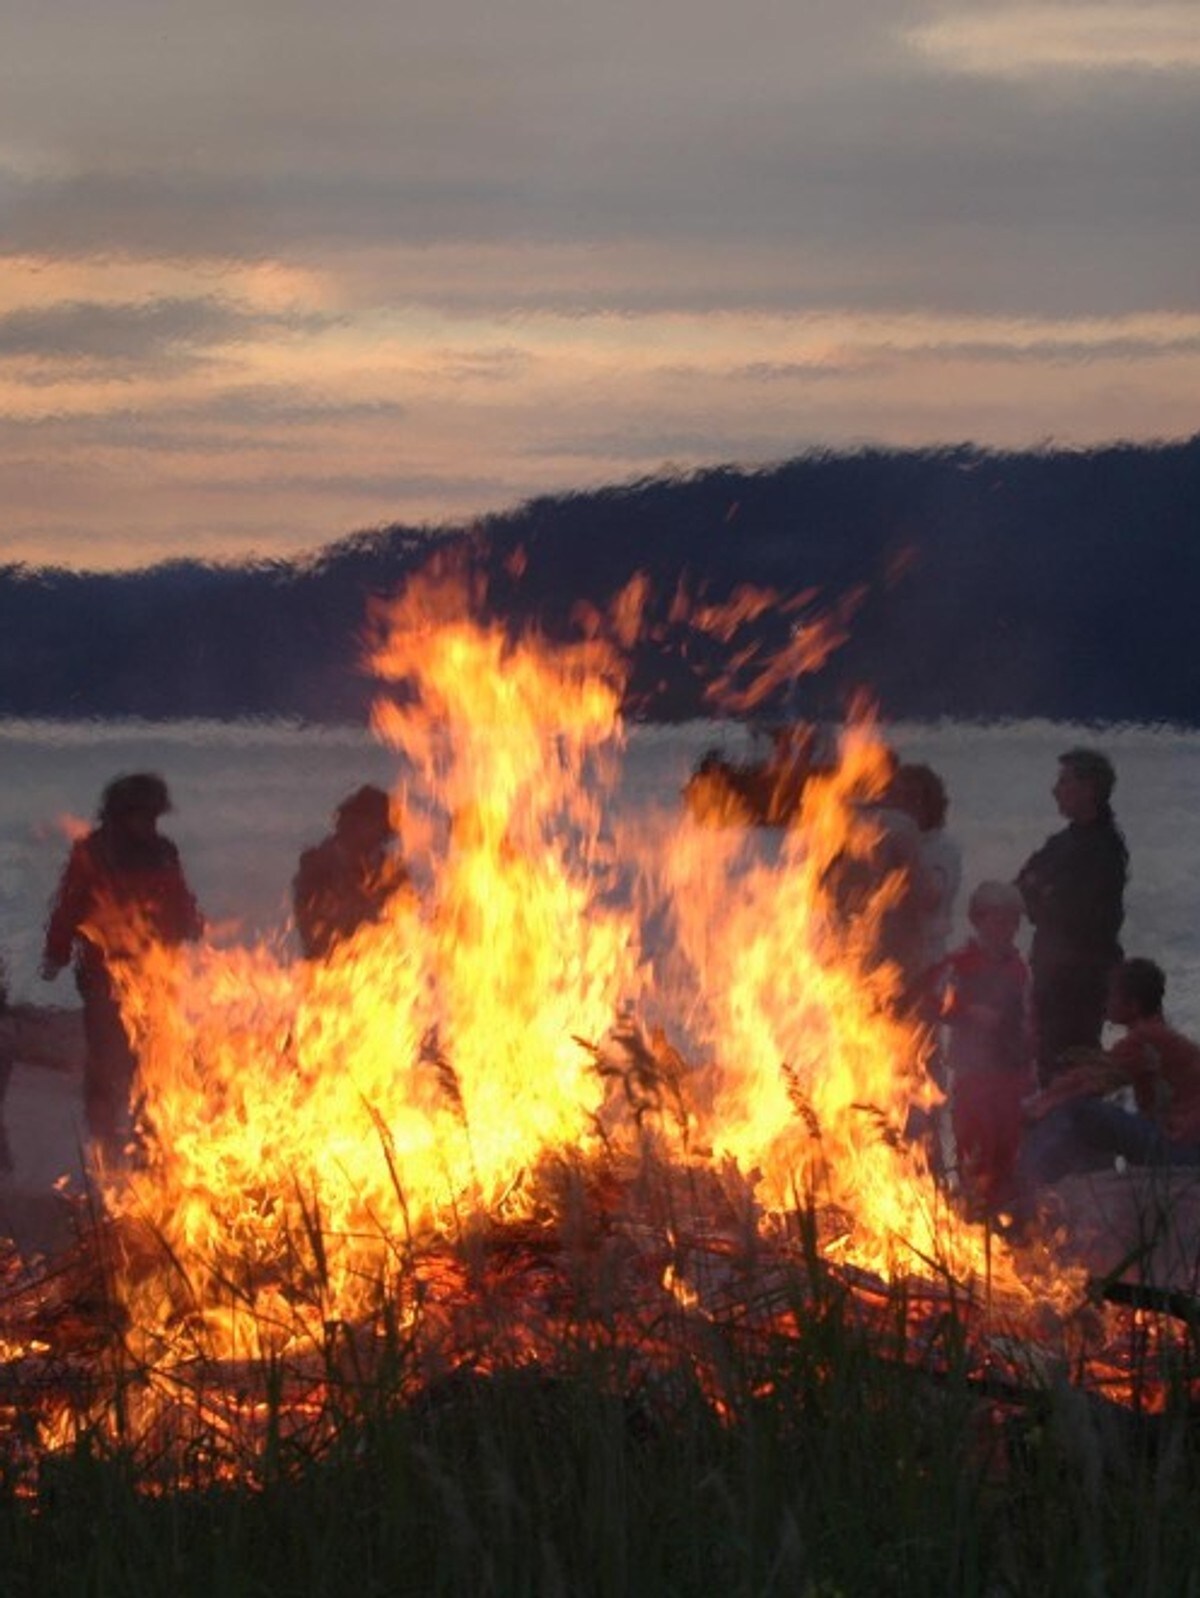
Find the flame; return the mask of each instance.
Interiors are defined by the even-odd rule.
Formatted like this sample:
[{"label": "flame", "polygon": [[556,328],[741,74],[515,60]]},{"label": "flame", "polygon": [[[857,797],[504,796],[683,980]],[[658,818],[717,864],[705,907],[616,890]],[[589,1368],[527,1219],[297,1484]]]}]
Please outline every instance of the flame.
[{"label": "flame", "polygon": [[80,840],[89,832],[91,824],[88,820],[69,812],[64,812],[57,817],[47,827],[35,829],[35,836],[44,837],[52,836],[64,838],[68,843],[72,844]]},{"label": "flame", "polygon": [[[1031,1299],[1004,1250],[955,1215],[938,1193],[920,1147],[904,1138],[906,1113],[936,1096],[922,1069],[926,1038],[897,1008],[897,972],[873,958],[877,927],[901,885],[885,878],[850,922],[835,912],[827,883],[836,860],[868,854],[878,834],[870,804],[886,781],[887,750],[865,711],[846,727],[836,764],[806,782],[796,820],[768,851],[761,831],[703,826],[683,810],[617,827],[609,812],[622,749],[623,654],[645,605],[644,584],[628,590],[609,629],[596,622],[581,642],[560,645],[480,618],[485,596],[473,582],[430,571],[371,616],[371,669],[384,686],[373,720],[405,774],[391,798],[421,891],[405,890],[322,963],[294,963],[280,948],[140,947],[117,965],[123,1012],[140,1060],[141,1136],[136,1159],[98,1174],[104,1209],[118,1226],[112,1272],[148,1415],[167,1400],[169,1373],[195,1360],[254,1361],[317,1349],[331,1326],[359,1326],[381,1312],[416,1317],[415,1253],[493,1219],[537,1221],[546,1215],[548,1166],[576,1161],[583,1170],[654,1156],[666,1170],[741,1185],[747,1226],[767,1235],[807,1200],[830,1217],[826,1253],[888,1279],[930,1273]],[[792,634],[804,660],[823,659],[842,618]],[[673,1257],[656,1274],[685,1311],[697,1296]],[[740,594],[741,615],[756,613],[760,596]]]},{"label": "flame", "polygon": [[674,913],[678,955],[690,971],[692,991],[685,1011],[708,1058],[709,1103],[700,1136],[715,1156],[756,1174],[758,1199],[766,1211],[782,1214],[812,1195],[851,1220],[837,1245],[842,1256],[888,1277],[933,1260],[961,1281],[993,1274],[980,1231],[961,1224],[938,1197],[922,1145],[904,1136],[911,1107],[930,1107],[939,1095],[923,1069],[928,1040],[919,1024],[901,1017],[896,968],[871,960],[881,920],[902,886],[896,875],[882,879],[849,923],[837,913],[827,886],[831,869],[841,857],[868,855],[879,834],[870,803],[881,794],[889,773],[887,750],[866,715],[846,728],[835,769],[808,779],[795,825],[780,834],[777,859],[765,859],[754,831],[704,825],[704,815],[672,825],[664,850],[666,890]]}]

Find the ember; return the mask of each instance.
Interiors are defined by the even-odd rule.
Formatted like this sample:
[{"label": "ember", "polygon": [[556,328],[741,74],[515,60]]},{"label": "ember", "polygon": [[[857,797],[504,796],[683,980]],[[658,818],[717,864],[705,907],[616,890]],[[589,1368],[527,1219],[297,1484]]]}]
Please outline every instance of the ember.
[{"label": "ember", "polygon": [[[870,849],[872,824],[857,802],[883,787],[882,743],[865,712],[846,728],[836,762],[809,778],[773,859],[745,828],[708,828],[678,811],[618,826],[606,805],[621,754],[622,653],[639,597],[631,593],[611,634],[597,623],[583,643],[557,646],[479,620],[468,586],[421,578],[376,616],[372,669],[394,692],[379,699],[374,725],[412,774],[394,791],[421,894],[405,892],[321,963],[290,964],[271,949],[146,948],[122,970],[122,1007],[141,1056],[141,1136],[135,1160],[98,1173],[73,1252],[30,1275],[14,1259],[2,1310],[8,1393],[35,1421],[21,1445],[51,1451],[86,1430],[117,1436],[141,1458],[206,1475],[252,1475],[267,1433],[311,1454],[372,1383],[408,1400],[454,1371],[533,1365],[550,1371],[579,1346],[621,1351],[623,1382],[663,1385],[678,1364],[702,1370],[714,1405],[736,1406],[710,1353],[715,1333],[749,1350],[789,1334],[831,1283],[895,1356],[936,1369],[952,1325],[971,1339],[973,1370],[1015,1391],[1040,1361],[1101,1376],[1100,1352],[1128,1323],[1083,1304],[1083,1280],[964,1221],[934,1183],[922,1147],[903,1136],[910,1106],[932,1101],[920,1028],[896,1014],[894,971],[869,959],[874,927],[898,888],[885,880],[851,923],[834,914],[825,886],[832,862]],[[802,632],[805,660],[822,659],[816,624]]]}]

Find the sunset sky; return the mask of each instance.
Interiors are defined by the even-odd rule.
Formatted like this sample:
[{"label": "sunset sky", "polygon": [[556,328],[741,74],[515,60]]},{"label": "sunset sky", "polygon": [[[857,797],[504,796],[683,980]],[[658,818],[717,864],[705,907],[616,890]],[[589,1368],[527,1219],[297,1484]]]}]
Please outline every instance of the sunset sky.
[{"label": "sunset sky", "polygon": [[1200,2],[927,3],[915,0],[504,0],[287,0],[8,0],[0,17],[0,560],[104,569],[180,556],[236,559],[292,555],[383,523],[436,524],[508,508],[533,495],[721,463],[766,464],[821,446],[962,442],[1010,446],[1183,438],[1200,430]]}]

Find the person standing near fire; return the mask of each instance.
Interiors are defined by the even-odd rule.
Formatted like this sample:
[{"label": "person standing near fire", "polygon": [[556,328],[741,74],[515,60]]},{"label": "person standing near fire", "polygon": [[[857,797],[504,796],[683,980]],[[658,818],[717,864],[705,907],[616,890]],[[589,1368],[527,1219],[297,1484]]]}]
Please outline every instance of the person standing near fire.
[{"label": "person standing near fire", "polygon": [[7,972],[2,954],[0,957],[0,1177],[13,1171],[13,1163],[4,1111],[5,1102],[14,1064],[11,1051],[4,1045],[3,1032],[10,1007]]},{"label": "person standing near fire", "polygon": [[120,1156],[127,1136],[136,1058],[121,1012],[114,970],[149,944],[176,946],[201,938],[205,922],[185,876],[176,844],[157,830],[160,817],[172,808],[167,783],[156,773],[136,773],[115,778],[103,791],[96,826],[73,845],[52,902],[45,932],[41,976],[50,982],[71,962],[82,1001],[85,1042],[84,1109],[88,1136],[108,1160]]},{"label": "person standing near fire", "polygon": [[304,957],[313,960],[325,959],[334,947],[367,923],[379,920],[392,894],[409,885],[409,874],[394,850],[398,840],[387,792],[373,785],[364,785],[344,799],[334,811],[334,829],[325,839],[302,853],[292,887],[295,925]]},{"label": "person standing near fire", "polygon": [[1113,765],[1102,752],[1077,747],[1060,756],[1058,777],[1051,792],[1067,824],[1028,859],[1015,880],[1034,930],[1031,952],[1034,1015],[1039,1079],[1044,1088],[1057,1076],[1066,1049],[1099,1047],[1104,1020],[1108,976],[1123,956],[1119,936],[1124,918],[1124,892],[1128,874],[1128,848],[1112,812],[1111,797],[1116,781]]},{"label": "person standing near fire", "polygon": [[[946,1092],[949,1084],[943,1048],[939,978],[946,957],[962,875],[961,849],[946,828],[948,797],[943,779],[926,763],[902,763],[896,767],[888,792],[888,803],[916,824],[915,851],[904,892],[906,938],[902,946],[905,979],[902,1013],[920,1023],[925,1033],[925,1069],[941,1091]],[[950,1163],[950,1135],[946,1110],[940,1105],[928,1113],[912,1111],[909,1121],[910,1136],[921,1130],[928,1147],[932,1168],[942,1176]]]},{"label": "person standing near fire", "polygon": [[908,962],[917,1008],[927,1011],[922,995],[946,956],[962,877],[962,857],[959,845],[945,827],[949,804],[945,786],[939,775],[926,764],[906,763],[898,765],[889,790],[889,804],[912,817],[918,829],[915,864],[909,891],[913,899],[913,943]]},{"label": "person standing near fire", "polygon": [[1013,884],[985,880],[974,889],[967,904],[972,936],[945,959],[940,971],[941,1011],[948,1038],[946,1050],[951,1116],[959,1180],[967,1203],[981,1214],[997,1215],[1012,1201],[1023,1122],[1022,1103],[1033,1088],[1033,1043],[1029,1002],[1030,972],[1015,940],[1023,915],[1022,896]]}]

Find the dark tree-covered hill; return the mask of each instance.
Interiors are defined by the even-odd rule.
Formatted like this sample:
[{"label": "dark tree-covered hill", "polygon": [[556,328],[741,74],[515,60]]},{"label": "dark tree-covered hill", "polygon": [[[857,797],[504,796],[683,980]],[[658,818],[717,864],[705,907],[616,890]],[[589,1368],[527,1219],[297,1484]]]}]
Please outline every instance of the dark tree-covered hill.
[{"label": "dark tree-covered hill", "polygon": [[[1200,723],[1200,442],[1006,454],[971,448],[818,454],[759,472],[721,469],[533,502],[471,531],[393,529],[358,535],[303,561],[222,568],[183,561],[118,575],[0,567],[0,715],[59,717],[289,716],[321,721],[361,719],[372,689],[359,667],[368,599],[393,592],[434,547],[467,544],[489,571],[493,607],[505,615],[568,636],[581,601],[603,609],[636,571],[650,578],[655,637],[636,648],[630,698],[637,714],[672,719],[706,712],[702,683],[719,664],[713,648],[665,619],[681,582],[696,596],[718,601],[748,582],[789,595],[815,587],[824,605],[864,590],[847,642],[800,696],[803,707],[828,714],[858,685],[872,689],[887,717],[1024,717]],[[769,612],[758,625],[767,640],[786,637],[786,619]]]}]

